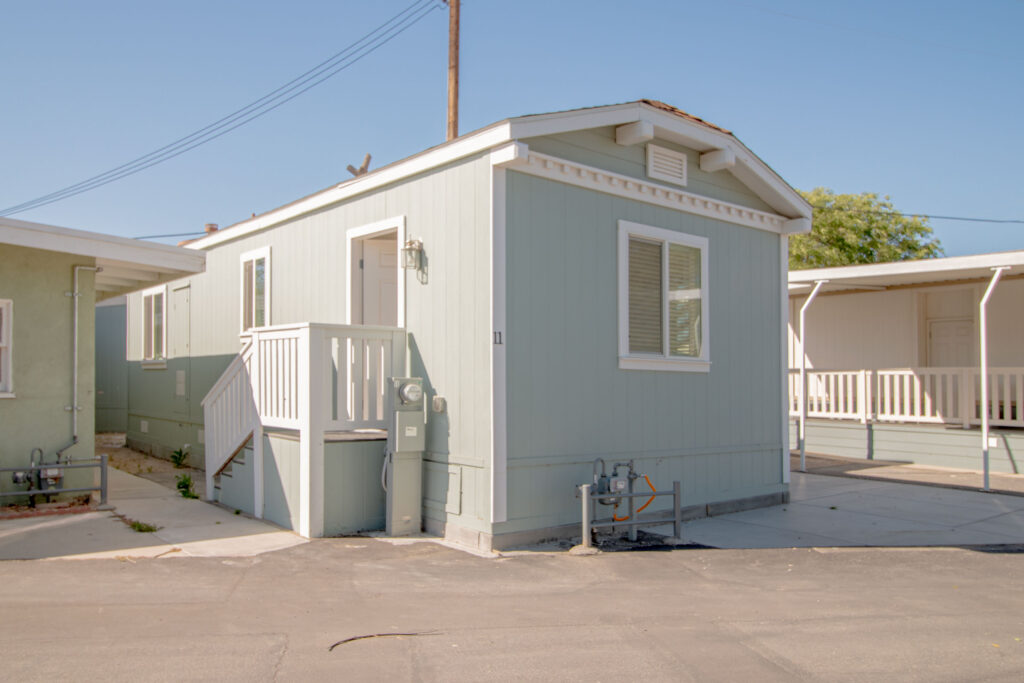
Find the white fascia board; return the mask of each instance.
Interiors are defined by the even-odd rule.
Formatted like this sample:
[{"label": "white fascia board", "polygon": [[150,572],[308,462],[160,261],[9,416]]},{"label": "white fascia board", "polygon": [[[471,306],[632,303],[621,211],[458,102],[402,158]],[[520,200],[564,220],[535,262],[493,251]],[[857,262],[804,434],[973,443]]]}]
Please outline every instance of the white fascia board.
[{"label": "white fascia board", "polygon": [[510,121],[503,121],[470,135],[439,146],[345,182],[261,215],[225,228],[189,244],[190,249],[203,250],[271,227],[338,202],[345,200],[417,174],[481,152],[510,140]]},{"label": "white fascia board", "polygon": [[551,135],[580,130],[631,123],[642,120],[640,103],[633,102],[619,105],[595,108],[591,110],[579,110],[521,117],[510,120],[511,127],[510,134],[512,139],[521,139]]},{"label": "white fascia board", "polygon": [[143,242],[134,239],[4,218],[0,222],[0,243],[110,260],[138,266],[148,266],[164,272],[175,271],[186,273],[203,272],[205,265],[205,254],[198,254],[188,249],[167,245]]},{"label": "white fascia board", "polygon": [[992,268],[1002,266],[1024,266],[1024,250],[975,255],[874,264],[848,266],[791,271],[788,278],[791,288],[825,279],[835,283],[860,279],[893,277],[919,275],[955,275],[959,272],[962,277],[971,277],[975,274],[965,271],[978,271],[985,275]]}]

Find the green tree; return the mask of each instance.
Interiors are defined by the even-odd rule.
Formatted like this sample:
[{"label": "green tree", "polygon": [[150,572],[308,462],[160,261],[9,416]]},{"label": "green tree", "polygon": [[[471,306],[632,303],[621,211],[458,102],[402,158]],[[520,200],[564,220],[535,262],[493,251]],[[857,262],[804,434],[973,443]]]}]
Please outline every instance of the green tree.
[{"label": "green tree", "polygon": [[792,270],[930,258],[942,256],[944,252],[938,239],[934,237],[926,217],[903,215],[894,208],[888,196],[880,197],[876,193],[838,194],[827,188],[818,187],[809,192],[800,192],[814,208],[811,233],[791,236],[789,240],[789,265]]}]

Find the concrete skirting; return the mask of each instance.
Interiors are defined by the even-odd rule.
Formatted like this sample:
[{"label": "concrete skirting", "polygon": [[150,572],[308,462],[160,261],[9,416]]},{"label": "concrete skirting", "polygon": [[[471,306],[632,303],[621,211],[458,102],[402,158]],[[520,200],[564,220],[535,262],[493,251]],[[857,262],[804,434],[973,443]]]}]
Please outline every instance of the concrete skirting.
[{"label": "concrete skirting", "polygon": [[[523,547],[549,541],[576,538],[580,536],[581,527],[579,523],[495,535],[427,518],[424,522],[425,531],[444,538],[448,541],[475,550],[489,552]],[[788,503],[790,499],[789,491],[683,507],[682,512],[683,522],[688,521]],[[674,521],[670,510],[648,516],[654,524]]]}]

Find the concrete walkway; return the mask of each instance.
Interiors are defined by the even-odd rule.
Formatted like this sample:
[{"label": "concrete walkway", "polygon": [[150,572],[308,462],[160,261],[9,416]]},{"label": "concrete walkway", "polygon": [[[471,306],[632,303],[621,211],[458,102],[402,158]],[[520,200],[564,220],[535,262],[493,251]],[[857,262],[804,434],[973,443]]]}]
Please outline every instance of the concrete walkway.
[{"label": "concrete walkway", "polygon": [[[973,546],[1024,544],[1024,497],[893,482],[792,472],[790,504],[718,516],[684,523],[683,533],[685,541],[719,548],[771,548],[881,546]],[[672,533],[671,524],[649,529],[668,536]]]},{"label": "concrete walkway", "polygon": [[[0,560],[23,559],[68,559],[186,557],[246,557],[303,544],[306,540],[291,532],[199,500],[182,498],[177,492],[159,484],[110,468],[109,473],[109,502],[116,507],[113,512],[101,512],[0,521]],[[158,531],[146,533],[134,531],[129,525],[131,520],[157,526]]]}]

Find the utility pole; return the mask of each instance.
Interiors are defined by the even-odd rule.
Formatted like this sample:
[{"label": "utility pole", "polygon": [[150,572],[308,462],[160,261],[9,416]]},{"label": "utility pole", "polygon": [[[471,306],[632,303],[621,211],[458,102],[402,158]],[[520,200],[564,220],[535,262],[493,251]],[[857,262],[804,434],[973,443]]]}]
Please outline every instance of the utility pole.
[{"label": "utility pole", "polygon": [[447,141],[458,137],[458,113],[459,47],[459,20],[460,0],[446,0],[449,7],[449,48],[448,71],[448,105],[447,128]]}]

